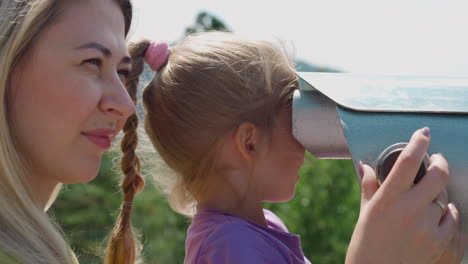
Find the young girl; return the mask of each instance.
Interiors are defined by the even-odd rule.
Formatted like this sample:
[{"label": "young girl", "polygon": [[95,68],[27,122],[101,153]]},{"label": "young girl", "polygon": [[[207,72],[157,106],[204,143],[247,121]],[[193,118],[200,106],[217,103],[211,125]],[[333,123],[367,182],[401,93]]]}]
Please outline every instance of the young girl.
[{"label": "young girl", "polygon": [[[288,232],[283,222],[271,212],[262,208],[262,202],[283,202],[293,198],[298,177],[298,171],[304,159],[304,149],[293,137],[291,131],[291,103],[293,91],[298,88],[298,81],[289,59],[281,49],[268,42],[241,39],[229,33],[205,33],[189,37],[170,50],[166,45],[144,41],[131,47],[130,52],[134,60],[134,70],[129,78],[128,89],[134,93],[138,78],[143,70],[143,57],[157,74],[144,91],[143,98],[146,111],[145,128],[152,142],[163,159],[177,174],[174,185],[168,192],[170,205],[180,213],[189,214],[195,209],[195,214],[187,234],[185,263],[310,263],[303,255],[299,236]],[[445,249],[454,251],[455,245],[448,246],[456,230],[456,209],[452,208],[441,223],[452,227],[450,231],[440,232],[440,225],[427,225],[428,221],[441,220],[441,209],[429,217],[427,212],[439,207],[430,203],[417,204],[420,209],[414,218],[420,221],[407,223],[403,221],[405,210],[400,210],[402,198],[388,195],[377,198],[386,203],[386,208],[375,206],[372,196],[377,190],[370,167],[364,166],[362,170],[364,190],[361,217],[351,243],[347,261],[351,263],[433,263]],[[408,157],[422,158],[423,150],[429,145],[429,130],[425,129],[415,133],[407,151]],[[389,177],[388,182],[399,181],[398,164],[393,179]],[[433,162],[443,164],[443,157],[434,158]],[[442,192],[445,184],[438,184],[438,193]],[[419,168],[416,161],[406,168]],[[384,235],[389,235],[389,239],[381,240]],[[382,217],[378,212],[384,212],[387,217]],[[442,173],[445,180],[448,175]]]}]

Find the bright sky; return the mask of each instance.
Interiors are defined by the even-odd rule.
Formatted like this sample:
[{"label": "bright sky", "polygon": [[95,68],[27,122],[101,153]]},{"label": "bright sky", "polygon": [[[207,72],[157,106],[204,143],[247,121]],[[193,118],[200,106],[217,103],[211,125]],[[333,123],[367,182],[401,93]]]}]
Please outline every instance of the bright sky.
[{"label": "bright sky", "polygon": [[468,76],[468,1],[464,0],[288,0],[279,1],[268,0],[198,0],[194,1],[170,0],[166,1],[150,0],[133,0],[135,8],[135,21],[132,39],[144,37],[156,40],[165,40],[170,42],[181,38],[186,27],[194,22],[196,14],[200,11],[207,11],[224,21],[233,32],[264,39],[280,39],[294,42],[296,56],[313,64],[331,67],[347,72],[360,73],[432,75],[461,75]]}]

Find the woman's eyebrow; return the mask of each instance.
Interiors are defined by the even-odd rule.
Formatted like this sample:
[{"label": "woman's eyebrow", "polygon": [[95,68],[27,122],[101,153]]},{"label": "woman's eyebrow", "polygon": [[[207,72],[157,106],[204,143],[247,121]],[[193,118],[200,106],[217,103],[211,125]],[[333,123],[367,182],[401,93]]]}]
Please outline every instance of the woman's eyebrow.
[{"label": "woman's eyebrow", "polygon": [[101,44],[96,42],[91,42],[79,46],[75,48],[76,50],[87,49],[95,49],[101,52],[106,57],[111,57],[112,55],[112,53],[108,48]]},{"label": "woman's eyebrow", "polygon": [[[108,48],[101,44],[96,42],[91,42],[79,46],[75,48],[76,50],[87,49],[95,49],[101,52],[106,57],[110,57],[112,56],[112,52]],[[127,56],[125,56],[121,61],[121,63],[128,64],[132,64],[133,61],[131,57]]]}]

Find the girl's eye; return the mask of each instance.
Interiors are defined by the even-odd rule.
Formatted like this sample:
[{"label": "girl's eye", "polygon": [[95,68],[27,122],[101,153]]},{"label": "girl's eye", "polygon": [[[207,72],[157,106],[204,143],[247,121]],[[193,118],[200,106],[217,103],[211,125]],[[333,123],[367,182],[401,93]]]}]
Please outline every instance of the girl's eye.
[{"label": "girl's eye", "polygon": [[91,64],[96,66],[99,67],[102,65],[102,61],[100,59],[94,58],[93,59],[89,59],[84,61],[83,63]]}]

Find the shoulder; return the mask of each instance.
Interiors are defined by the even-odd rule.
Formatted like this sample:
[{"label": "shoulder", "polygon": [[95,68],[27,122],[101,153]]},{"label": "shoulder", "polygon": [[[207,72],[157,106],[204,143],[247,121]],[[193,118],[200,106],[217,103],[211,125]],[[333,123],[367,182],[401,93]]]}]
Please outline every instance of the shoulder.
[{"label": "shoulder", "polygon": [[227,221],[217,226],[204,240],[199,249],[196,259],[196,263],[202,264],[215,263],[243,263],[247,264],[252,263],[282,263],[283,256],[279,252],[278,248],[274,240],[270,239],[268,235],[261,229],[242,220],[233,219],[232,221]]}]

